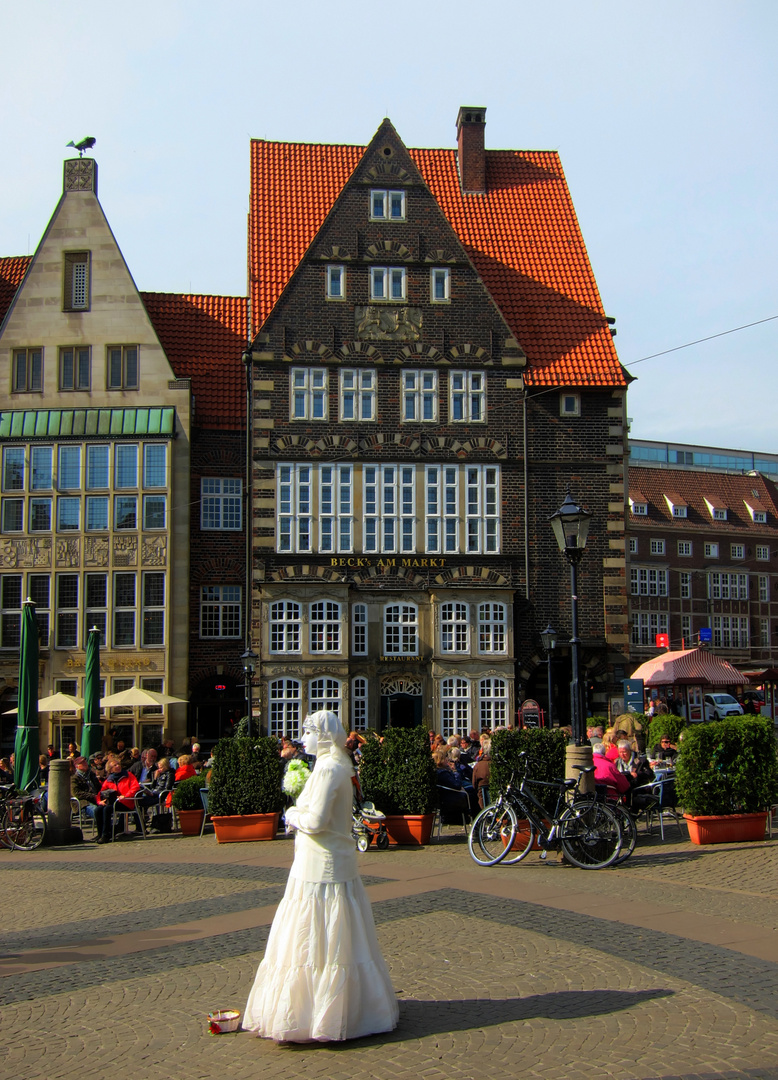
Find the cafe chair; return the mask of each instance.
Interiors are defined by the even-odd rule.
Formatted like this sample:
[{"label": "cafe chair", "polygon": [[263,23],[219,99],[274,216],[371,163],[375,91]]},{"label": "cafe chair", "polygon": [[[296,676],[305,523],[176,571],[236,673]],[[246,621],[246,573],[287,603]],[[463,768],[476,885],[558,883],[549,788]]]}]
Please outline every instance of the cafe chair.
[{"label": "cafe chair", "polygon": [[213,823],[209,814],[208,805],[208,788],[200,788],[200,796],[204,812],[203,820],[201,825],[200,836],[203,836],[206,826],[210,825],[215,830]]},{"label": "cafe chair", "polygon": [[645,809],[647,829],[651,829],[654,817],[658,818],[661,838],[663,842],[665,838],[664,829],[664,816],[668,814],[671,820],[683,835],[680,816],[677,810],[677,803],[674,776],[648,784],[648,788],[655,801],[653,805],[649,804]]},{"label": "cafe chair", "polygon": [[[145,840],[146,836],[144,817],[144,811],[143,807],[136,804],[137,793],[129,800],[125,797],[114,803],[112,819],[112,840],[115,839],[117,828],[117,819],[124,818],[120,832],[127,832],[130,818],[134,816],[139,824],[141,835]],[[127,806],[123,804],[128,801],[132,802],[132,806]]]}]

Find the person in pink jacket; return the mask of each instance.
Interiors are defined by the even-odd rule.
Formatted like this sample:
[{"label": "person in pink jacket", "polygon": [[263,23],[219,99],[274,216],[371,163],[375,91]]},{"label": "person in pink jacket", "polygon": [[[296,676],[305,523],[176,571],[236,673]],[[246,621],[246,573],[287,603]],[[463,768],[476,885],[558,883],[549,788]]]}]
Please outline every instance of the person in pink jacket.
[{"label": "person in pink jacket", "polygon": [[605,756],[605,749],[602,743],[596,743],[592,746],[595,783],[607,785],[608,796],[616,796],[625,794],[630,791],[632,785],[626,773],[620,772],[616,765]]}]

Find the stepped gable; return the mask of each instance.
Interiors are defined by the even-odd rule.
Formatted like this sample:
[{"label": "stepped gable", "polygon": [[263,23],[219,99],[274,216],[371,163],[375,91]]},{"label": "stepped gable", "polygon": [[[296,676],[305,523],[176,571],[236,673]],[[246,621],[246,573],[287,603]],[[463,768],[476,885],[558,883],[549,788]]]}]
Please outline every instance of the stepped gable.
[{"label": "stepped gable", "polygon": [[246,377],[242,357],[247,341],[247,299],[243,297],[157,293],[140,292],[141,297],[167,356],[178,378],[191,378],[195,405],[194,422],[197,427],[242,430],[245,422]]},{"label": "stepped gable", "polygon": [[[712,537],[718,531],[723,536],[739,532],[754,534],[778,531],[778,492],[774,483],[762,474],[744,475],[682,469],[674,470],[629,466],[630,498],[647,503],[648,512],[646,516],[630,515],[629,528],[650,524],[674,527],[685,532],[696,531],[704,532]],[[664,496],[679,495],[688,508],[686,518],[674,518]],[[746,505],[767,511],[767,523],[754,523]],[[727,520],[714,520],[706,500],[713,505],[727,509]]]},{"label": "stepped gable", "polygon": [[[455,149],[408,149],[408,153],[459,238],[511,330],[528,356],[527,384],[537,386],[625,387],[629,378],[619,363],[558,155],[549,151],[486,151],[486,191],[462,193]],[[365,152],[365,147],[251,141],[251,199],[249,221],[250,292],[255,326],[261,328]]]},{"label": "stepped gable", "polygon": [[20,257],[0,257],[0,324],[4,318],[8,310],[32,260],[32,256],[22,256]]}]

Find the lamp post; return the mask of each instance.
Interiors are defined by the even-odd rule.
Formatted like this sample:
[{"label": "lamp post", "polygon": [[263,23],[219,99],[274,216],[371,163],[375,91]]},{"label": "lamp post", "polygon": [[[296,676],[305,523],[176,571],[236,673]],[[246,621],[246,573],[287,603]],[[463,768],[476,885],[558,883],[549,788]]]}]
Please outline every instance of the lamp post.
[{"label": "lamp post", "polygon": [[257,654],[251,649],[250,642],[248,647],[241,657],[245,679],[245,696],[247,704],[247,717],[248,723],[247,734],[251,736],[252,712],[252,681],[256,668]]},{"label": "lamp post", "polygon": [[558,545],[568,561],[571,569],[571,596],[572,636],[570,641],[572,662],[572,680],[571,691],[573,742],[578,747],[587,744],[580,689],[578,621],[577,568],[585,549],[590,524],[591,514],[575,503],[568,489],[564,503],[549,519],[551,523]]},{"label": "lamp post", "polygon": [[552,690],[552,656],[557,640],[557,633],[549,624],[544,631],[541,632],[541,639],[547,656],[548,696],[548,728],[552,728],[553,715]]}]

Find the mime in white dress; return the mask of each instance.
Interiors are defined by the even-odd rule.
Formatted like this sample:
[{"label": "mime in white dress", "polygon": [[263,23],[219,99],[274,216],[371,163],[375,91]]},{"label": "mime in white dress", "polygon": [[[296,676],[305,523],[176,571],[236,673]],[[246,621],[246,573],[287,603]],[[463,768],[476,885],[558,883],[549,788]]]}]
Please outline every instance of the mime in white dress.
[{"label": "mime in white dress", "polygon": [[277,1041],[295,1042],[344,1040],[392,1030],[397,1026],[399,1009],[386,964],[379,949],[371,907],[358,872],[355,843],[351,834],[353,789],[351,760],[344,749],[347,735],[335,713],[322,710],[306,719],[304,744],[308,753],[316,753],[316,765],[296,805],[286,812],[287,827],[296,829],[294,861],[244,1013],[242,1027]]}]

